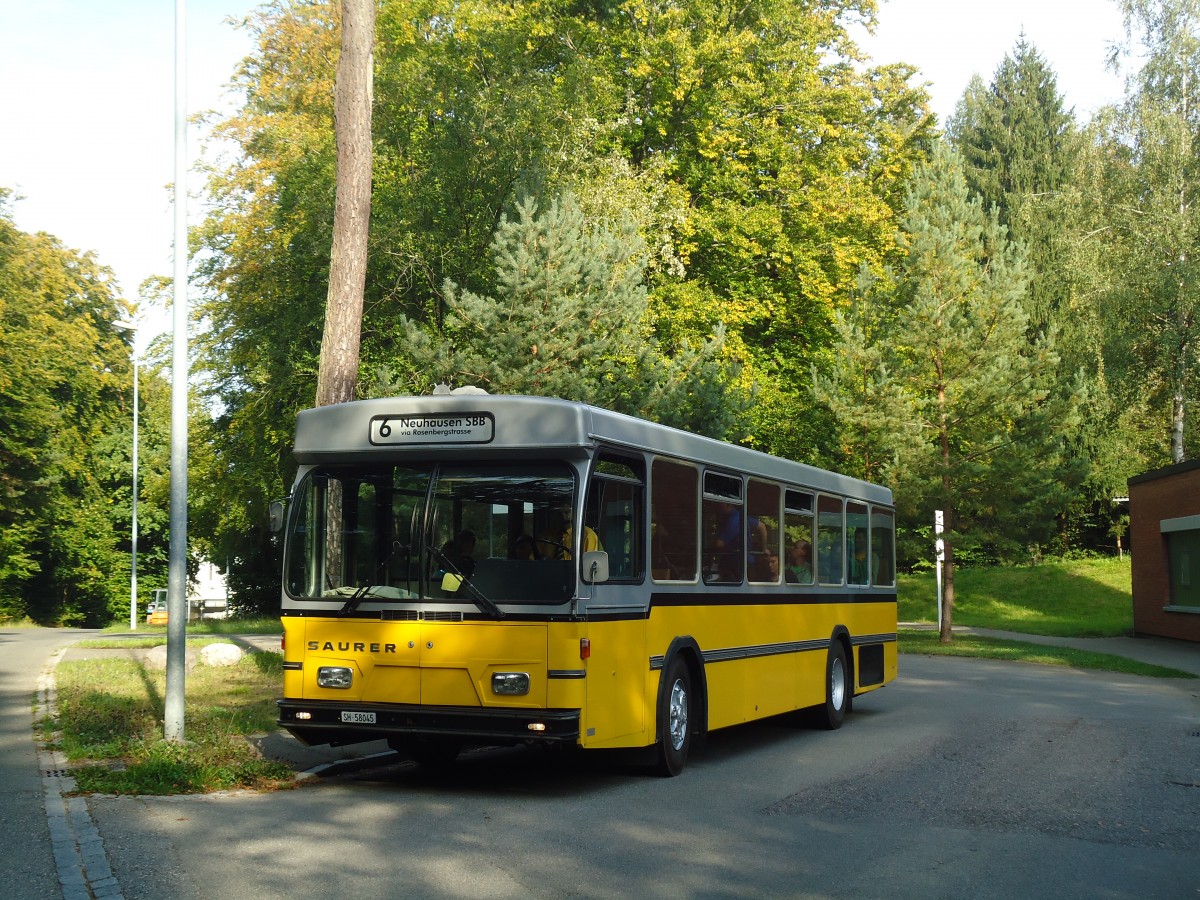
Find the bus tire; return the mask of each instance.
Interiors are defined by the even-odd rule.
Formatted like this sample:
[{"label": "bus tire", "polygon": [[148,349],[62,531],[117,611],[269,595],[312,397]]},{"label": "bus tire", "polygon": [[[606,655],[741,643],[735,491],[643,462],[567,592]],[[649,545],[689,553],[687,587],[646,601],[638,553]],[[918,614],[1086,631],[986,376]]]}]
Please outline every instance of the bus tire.
[{"label": "bus tire", "polygon": [[676,654],[666,669],[659,695],[657,726],[656,771],[666,777],[676,776],[683,771],[691,744],[690,710],[692,696],[690,671],[681,656]]},{"label": "bus tire", "polygon": [[835,639],[828,650],[825,684],[825,703],[815,708],[816,725],[827,730],[835,730],[841,727],[849,707],[852,690],[849,680],[849,670],[844,646],[841,641]]}]

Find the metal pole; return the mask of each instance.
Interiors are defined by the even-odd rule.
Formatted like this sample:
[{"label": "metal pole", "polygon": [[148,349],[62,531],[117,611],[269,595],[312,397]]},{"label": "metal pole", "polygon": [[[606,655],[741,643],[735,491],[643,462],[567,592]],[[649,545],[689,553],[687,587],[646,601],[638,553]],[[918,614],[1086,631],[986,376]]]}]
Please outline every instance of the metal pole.
[{"label": "metal pole", "polygon": [[944,518],[942,510],[935,510],[935,548],[936,560],[937,616],[938,630],[940,635],[943,617],[942,604],[943,590],[942,586],[943,564],[945,556],[943,535],[944,527]]},{"label": "metal pole", "polygon": [[175,132],[174,229],[172,398],[167,671],[164,717],[164,739],[181,743],[184,739],[185,674],[187,598],[187,407],[188,393],[187,300],[188,254],[186,207],[187,192],[186,121],[186,17],[184,0],[176,0],[175,59]]},{"label": "metal pole", "polygon": [[137,602],[137,589],[138,507],[138,469],[139,447],[139,365],[135,340],[133,363],[133,427],[132,460],[131,567],[130,610],[130,630],[137,630],[138,621]]}]

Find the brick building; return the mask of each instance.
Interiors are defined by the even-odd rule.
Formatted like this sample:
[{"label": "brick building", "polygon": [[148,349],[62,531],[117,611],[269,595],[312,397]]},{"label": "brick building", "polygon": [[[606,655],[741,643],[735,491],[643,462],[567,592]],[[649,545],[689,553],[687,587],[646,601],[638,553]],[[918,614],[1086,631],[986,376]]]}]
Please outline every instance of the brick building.
[{"label": "brick building", "polygon": [[1129,480],[1129,536],[1132,555],[1132,586],[1134,630],[1137,634],[1156,635],[1200,642],[1200,460],[1193,460],[1145,473]]}]

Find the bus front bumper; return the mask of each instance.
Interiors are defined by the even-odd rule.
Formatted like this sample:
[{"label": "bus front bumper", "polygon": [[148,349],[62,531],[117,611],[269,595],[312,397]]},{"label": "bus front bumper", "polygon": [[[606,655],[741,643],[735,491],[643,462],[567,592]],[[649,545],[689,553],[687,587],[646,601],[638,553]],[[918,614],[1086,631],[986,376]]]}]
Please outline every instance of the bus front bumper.
[{"label": "bus front bumper", "polygon": [[403,736],[445,736],[458,737],[469,743],[573,743],[579,740],[580,710],[574,709],[530,710],[322,701],[280,699],[278,724],[306,745],[325,744],[336,746]]}]

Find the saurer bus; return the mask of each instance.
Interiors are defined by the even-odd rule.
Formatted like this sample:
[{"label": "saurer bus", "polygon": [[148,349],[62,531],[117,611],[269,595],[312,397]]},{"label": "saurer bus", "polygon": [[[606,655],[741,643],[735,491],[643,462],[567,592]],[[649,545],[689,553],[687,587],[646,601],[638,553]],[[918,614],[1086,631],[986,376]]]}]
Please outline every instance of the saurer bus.
[{"label": "saurer bus", "polygon": [[693,743],[709,731],[786,713],[836,730],[858,695],[881,687],[897,676],[894,508],[888,488],[585,404],[531,396],[455,393],[356,401],[302,411],[297,420],[294,451],[299,468],[286,513],[282,603],[284,670],[279,724],[304,743],[340,745],[382,739],[424,765],[446,764],[468,746],[542,744],[594,748],[643,748],[657,771],[670,776],[682,771]]}]

